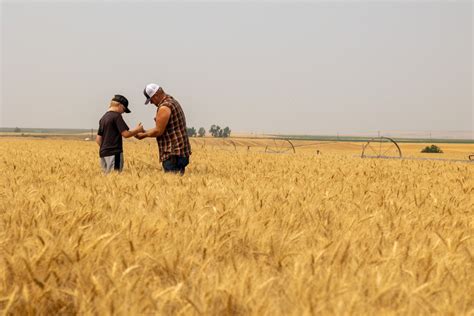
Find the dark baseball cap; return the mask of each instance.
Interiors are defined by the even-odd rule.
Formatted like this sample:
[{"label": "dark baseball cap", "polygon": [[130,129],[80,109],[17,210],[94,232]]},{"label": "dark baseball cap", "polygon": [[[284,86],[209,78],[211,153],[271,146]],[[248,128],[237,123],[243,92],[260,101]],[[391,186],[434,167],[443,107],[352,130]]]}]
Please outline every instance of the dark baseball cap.
[{"label": "dark baseball cap", "polygon": [[121,103],[125,108],[125,113],[130,113],[132,112],[128,109],[128,105],[129,103],[127,99],[127,98],[121,95],[115,95],[113,99],[111,100]]}]

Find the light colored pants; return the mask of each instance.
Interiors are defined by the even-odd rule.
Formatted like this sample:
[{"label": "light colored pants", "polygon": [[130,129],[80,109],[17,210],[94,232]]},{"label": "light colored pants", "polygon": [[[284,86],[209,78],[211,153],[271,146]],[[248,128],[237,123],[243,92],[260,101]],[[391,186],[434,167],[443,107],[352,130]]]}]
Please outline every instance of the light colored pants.
[{"label": "light colored pants", "polygon": [[114,155],[100,158],[100,165],[104,173],[108,173],[115,170],[116,171],[121,172],[123,169],[124,161],[123,157],[123,153],[121,153]]}]

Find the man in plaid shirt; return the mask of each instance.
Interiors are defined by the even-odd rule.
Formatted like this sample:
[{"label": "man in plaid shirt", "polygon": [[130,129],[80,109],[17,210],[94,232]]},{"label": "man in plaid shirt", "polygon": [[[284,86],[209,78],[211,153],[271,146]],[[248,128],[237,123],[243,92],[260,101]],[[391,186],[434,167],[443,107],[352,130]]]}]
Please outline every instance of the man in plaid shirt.
[{"label": "man in plaid shirt", "polygon": [[159,149],[160,161],[165,172],[170,172],[184,174],[186,166],[189,164],[189,157],[191,154],[191,148],[187,133],[185,116],[180,104],[171,96],[165,93],[162,87],[152,83],[147,85],[144,90],[144,94],[147,99],[145,104],[153,103],[157,108],[155,120],[155,127],[137,135],[136,138],[141,139],[148,137],[156,137]]}]

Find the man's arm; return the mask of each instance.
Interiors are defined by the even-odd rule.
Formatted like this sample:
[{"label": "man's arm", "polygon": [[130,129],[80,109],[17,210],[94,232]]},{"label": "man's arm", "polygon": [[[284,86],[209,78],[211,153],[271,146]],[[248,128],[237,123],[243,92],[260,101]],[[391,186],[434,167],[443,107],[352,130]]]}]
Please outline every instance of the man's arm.
[{"label": "man's arm", "polygon": [[156,126],[153,128],[148,130],[143,133],[139,133],[137,136],[138,139],[142,139],[148,137],[157,137],[162,135],[166,129],[171,113],[171,111],[169,107],[165,106],[162,106],[158,109],[157,114],[155,120]]},{"label": "man's arm", "polygon": [[103,131],[102,118],[99,122],[99,127],[97,133],[96,140],[96,142],[100,147],[102,143],[103,132],[105,131]]},{"label": "man's arm", "polygon": [[135,129],[131,130],[125,130],[121,132],[121,135],[125,138],[129,138],[137,135],[140,133],[144,132],[144,127],[143,129],[142,123],[139,123]]}]

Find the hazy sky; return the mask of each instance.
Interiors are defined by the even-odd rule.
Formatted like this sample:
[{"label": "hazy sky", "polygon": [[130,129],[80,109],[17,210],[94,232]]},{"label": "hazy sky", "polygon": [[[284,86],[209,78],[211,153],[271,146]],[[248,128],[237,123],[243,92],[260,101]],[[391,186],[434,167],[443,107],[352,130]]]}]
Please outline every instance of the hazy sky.
[{"label": "hazy sky", "polygon": [[96,128],[113,94],[120,93],[129,98],[132,113],[124,117],[131,126],[141,120],[147,128],[152,126],[155,108],[143,105],[143,87],[150,82],[159,83],[183,105],[189,126],[208,127],[214,123],[239,131],[276,132],[285,133],[350,132],[380,130],[473,130],[473,5],[471,1],[418,1],[368,2],[354,1],[320,2],[249,1],[241,2],[151,2],[3,1],[1,8],[1,66],[2,82],[0,127],[23,127]]}]

